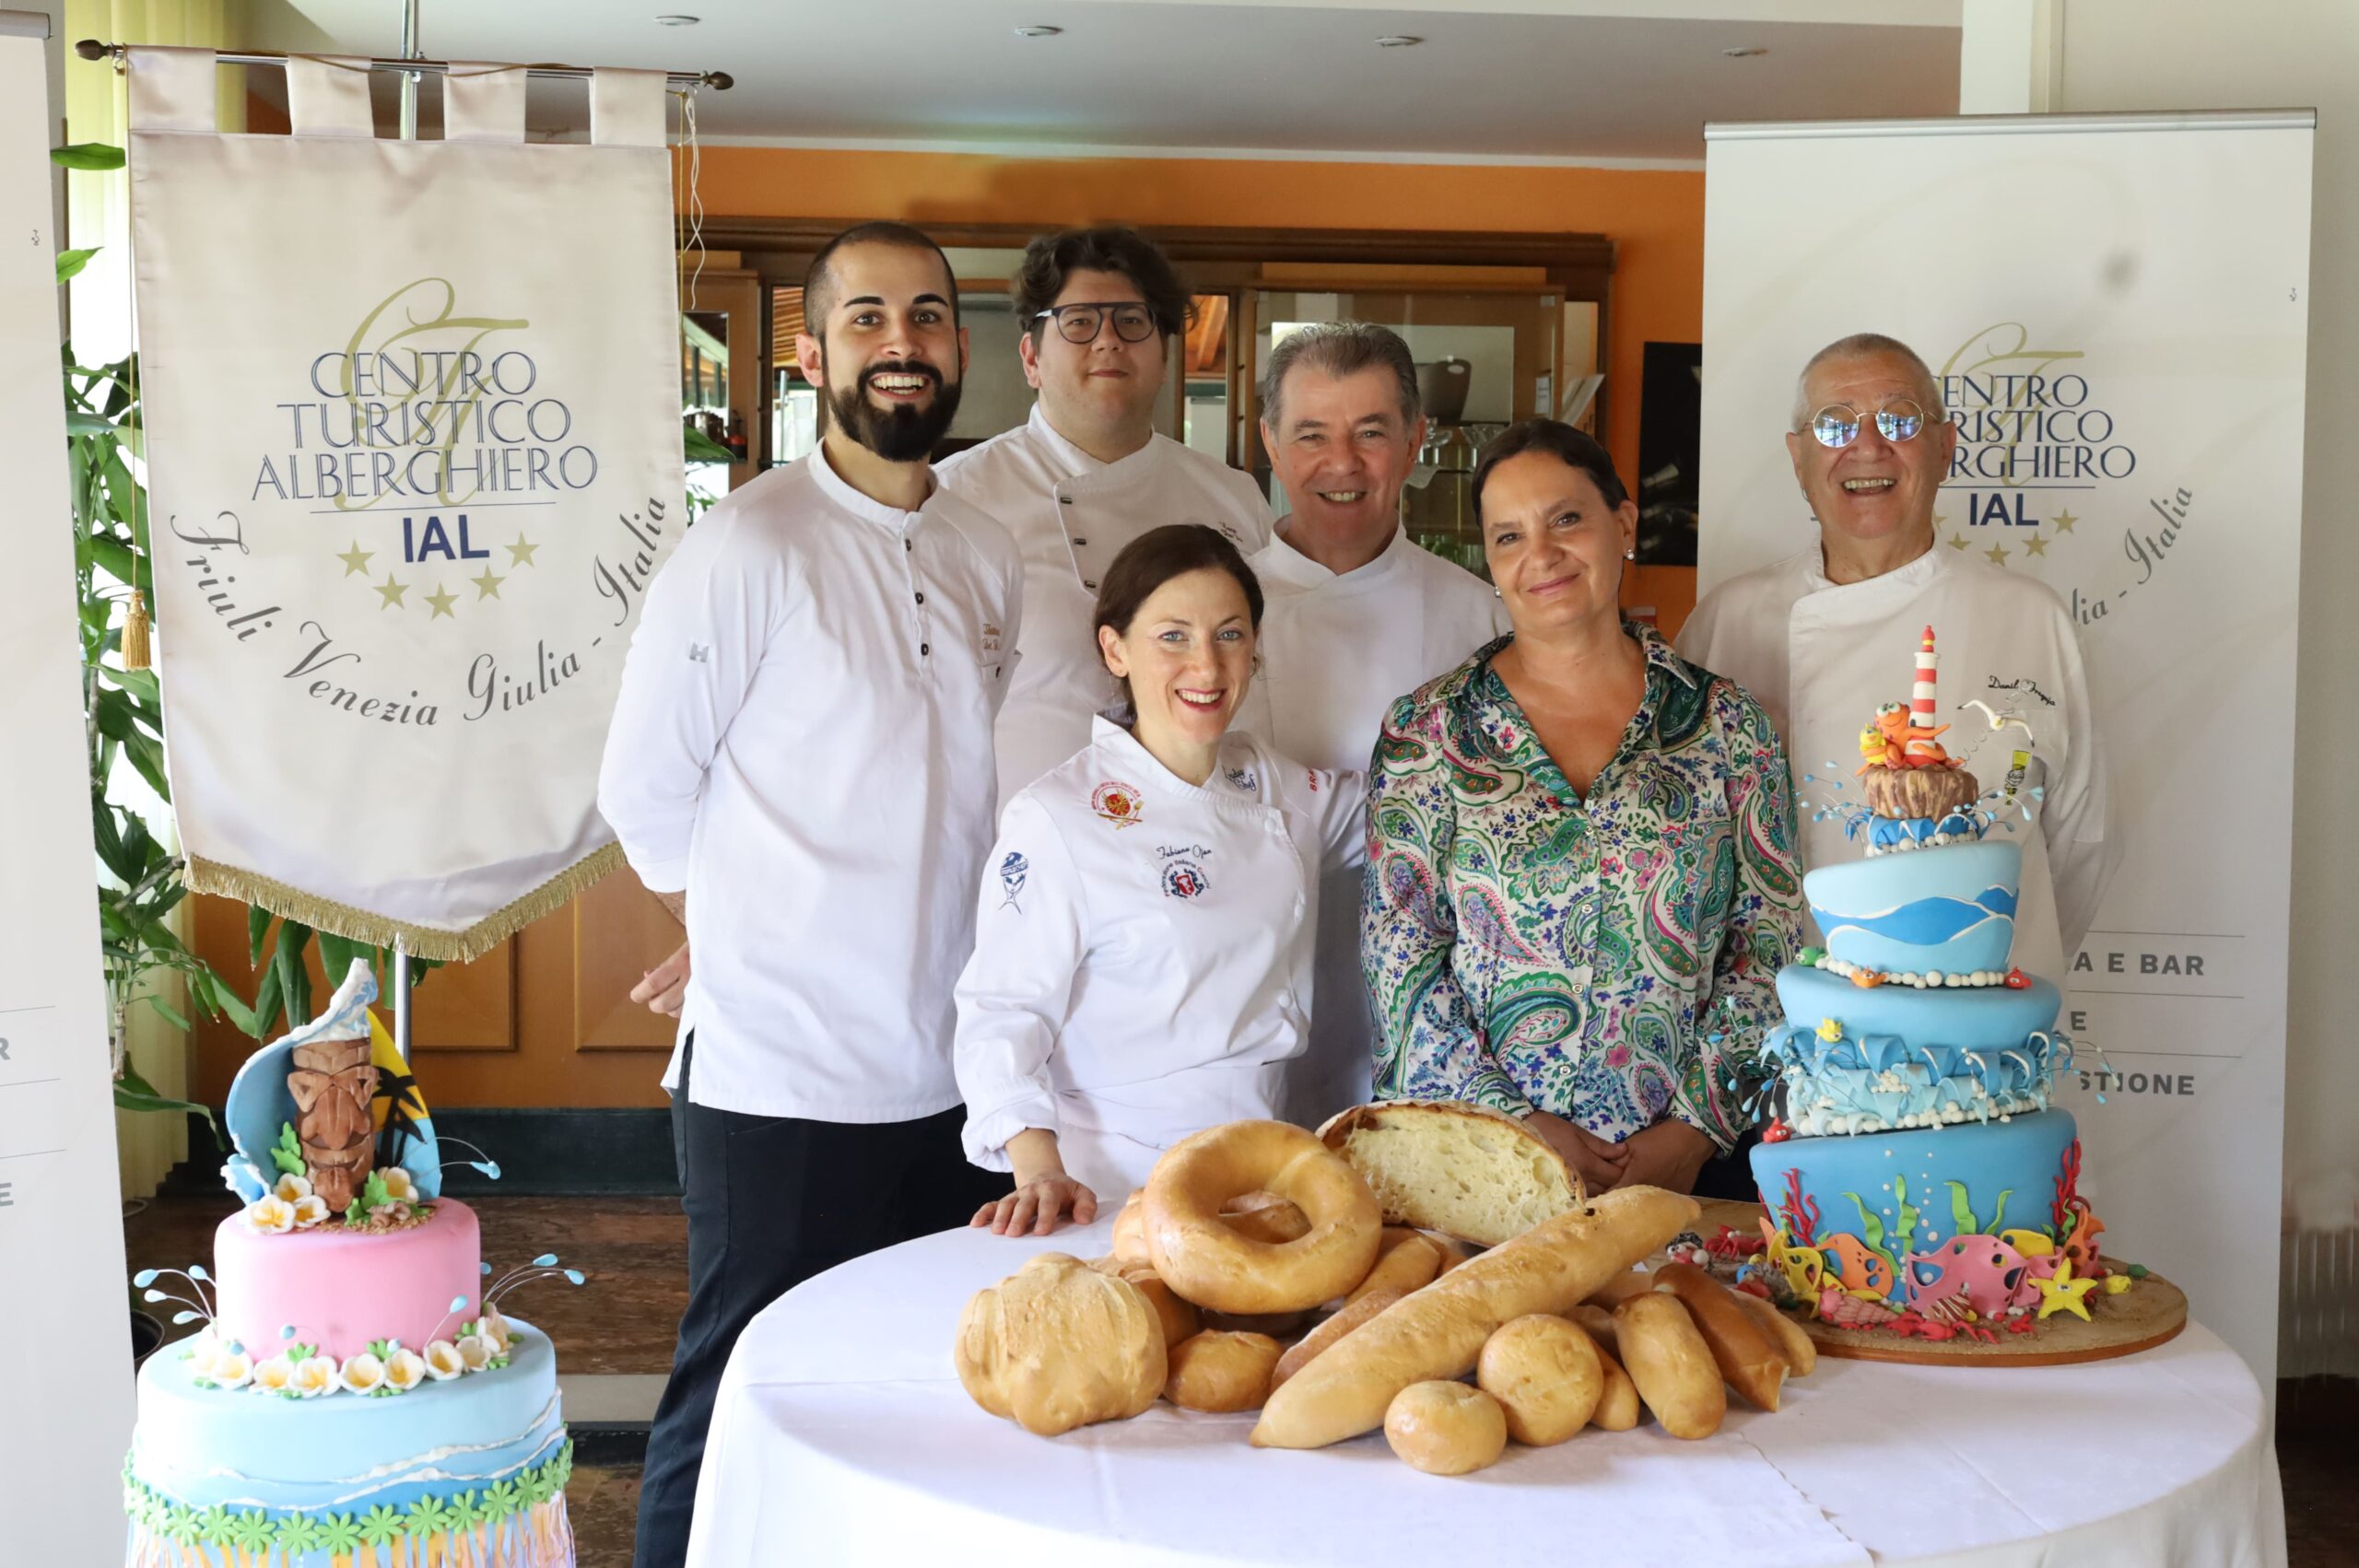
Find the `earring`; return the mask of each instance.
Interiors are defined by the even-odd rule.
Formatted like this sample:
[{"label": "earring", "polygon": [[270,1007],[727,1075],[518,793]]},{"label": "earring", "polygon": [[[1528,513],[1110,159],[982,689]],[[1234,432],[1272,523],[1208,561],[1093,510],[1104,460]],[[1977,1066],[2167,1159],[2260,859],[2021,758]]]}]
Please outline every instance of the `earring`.
[{"label": "earring", "polygon": [[1501,590],[1495,585],[1493,591],[1495,599],[1502,597]]},{"label": "earring", "polygon": [[1625,550],[1625,560],[1635,560],[1635,548]]}]

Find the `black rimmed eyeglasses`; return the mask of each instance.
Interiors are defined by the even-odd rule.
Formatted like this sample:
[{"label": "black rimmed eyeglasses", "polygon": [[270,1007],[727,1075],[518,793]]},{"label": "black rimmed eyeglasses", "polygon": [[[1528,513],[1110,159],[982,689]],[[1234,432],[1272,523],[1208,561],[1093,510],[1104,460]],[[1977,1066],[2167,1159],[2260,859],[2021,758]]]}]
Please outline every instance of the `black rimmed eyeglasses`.
[{"label": "black rimmed eyeglasses", "polygon": [[[1820,408],[1810,417],[1809,431],[1823,447],[1838,450],[1852,443],[1870,416],[1847,404],[1830,404]],[[1920,434],[1927,420],[1924,409],[1912,399],[1895,398],[1883,403],[1872,415],[1875,428],[1885,440],[1896,443],[1907,442]]]},{"label": "black rimmed eyeglasses", "polygon": [[1073,302],[1051,307],[1037,312],[1035,320],[1052,319],[1062,338],[1081,346],[1096,341],[1109,315],[1121,342],[1142,343],[1156,332],[1156,322],[1151,310],[1143,304],[1133,302]]}]

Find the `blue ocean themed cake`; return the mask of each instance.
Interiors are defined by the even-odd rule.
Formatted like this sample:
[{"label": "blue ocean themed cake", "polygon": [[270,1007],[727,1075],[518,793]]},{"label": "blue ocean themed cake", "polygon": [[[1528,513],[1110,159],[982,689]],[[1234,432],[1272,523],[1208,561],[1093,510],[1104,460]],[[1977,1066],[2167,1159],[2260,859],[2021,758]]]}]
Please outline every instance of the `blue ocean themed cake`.
[{"label": "blue ocean themed cake", "polygon": [[1883,1328],[1930,1339],[2028,1331],[2059,1311],[2087,1318],[2092,1295],[2130,1286],[2101,1257],[2101,1224],[2078,1189],[2081,1151],[2073,1117],[2050,1104],[2056,1077],[2072,1063],[2073,1044],[2055,1029],[2062,996],[2050,981],[2024,974],[2010,962],[2024,856],[2008,834],[2035,806],[2038,790],[2022,790],[2032,735],[2020,718],[1983,710],[1992,736],[2021,730],[2004,786],[1988,794],[1940,739],[1951,726],[1936,723],[1936,650],[1930,626],[1919,646],[1911,701],[1884,704],[1861,733],[1860,804],[1835,806],[1864,857],[1806,872],[1804,893],[1826,946],[1805,949],[1776,979],[1785,1021],[1764,1042],[1771,1122],[1750,1161],[1765,1208],[1765,1253],[1745,1272],[1778,1301],[1843,1328]]},{"label": "blue ocean themed cake", "polygon": [[491,1279],[473,1211],[440,1193],[438,1147],[420,1092],[369,1005],[377,990],[367,962],[358,959],[321,1017],[256,1052],[233,1081],[225,1116],[235,1151],[223,1175],[244,1207],[217,1229],[212,1268],[144,1271],[134,1279],[149,1302],[178,1304],[174,1322],[205,1327],[149,1356],[137,1375],[138,1418],[124,1471],[129,1565],[252,1562],[279,1568],[338,1568],[380,1562],[568,1568],[576,1560],[563,1497],[572,1453],[560,1409],[554,1354],[546,1337],[500,1309],[509,1292],[537,1279],[583,1279],[548,1254]]}]

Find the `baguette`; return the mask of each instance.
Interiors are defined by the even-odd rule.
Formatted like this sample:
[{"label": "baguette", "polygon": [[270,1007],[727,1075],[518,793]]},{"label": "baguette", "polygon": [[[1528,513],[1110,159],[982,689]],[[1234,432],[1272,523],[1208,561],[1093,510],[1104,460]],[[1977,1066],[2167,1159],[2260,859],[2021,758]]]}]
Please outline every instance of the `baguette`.
[{"label": "baguette", "polygon": [[1790,1376],[1802,1377],[1814,1371],[1817,1361],[1815,1343],[1800,1325],[1765,1298],[1739,1290],[1731,1293],[1737,1303],[1775,1335],[1790,1368]]},{"label": "baguette", "polygon": [[1640,1400],[1634,1383],[1619,1361],[1602,1345],[1598,1349],[1604,1381],[1599,1400],[1589,1424],[1604,1431],[1627,1431],[1636,1427],[1640,1418]]},{"label": "baguette", "polygon": [[1474,1368],[1484,1343],[1504,1323],[1531,1313],[1564,1313],[1613,1276],[1692,1224],[1701,1210],[1692,1199],[1654,1187],[1617,1188],[1491,1249],[1402,1299],[1319,1356],[1272,1395],[1250,1438],[1257,1447],[1321,1447],[1380,1427],[1393,1396],[1415,1382],[1457,1378]]},{"label": "baguette", "polygon": [[1281,1357],[1273,1373],[1271,1386],[1273,1390],[1341,1339],[1401,1299],[1408,1293],[1391,1289],[1362,1296],[1321,1322]]},{"label": "baguette", "polygon": [[1670,1436],[1699,1440],[1717,1432],[1726,1414],[1726,1390],[1713,1355],[1682,1300],[1666,1293],[1652,1292],[1625,1301],[1614,1312],[1623,1363],[1643,1401]]},{"label": "baguette", "polygon": [[1589,1303],[1610,1312],[1623,1301],[1654,1289],[1654,1281],[1645,1270],[1634,1269],[1617,1273],[1590,1295]]},{"label": "baguette", "polygon": [[1778,1410],[1781,1384],[1790,1367],[1775,1333],[1737,1305],[1731,1291],[1693,1263],[1668,1263],[1654,1270],[1658,1289],[1674,1296],[1686,1305],[1724,1381],[1755,1407],[1773,1413]]},{"label": "baguette", "polygon": [[1431,1282],[1438,1272],[1442,1258],[1440,1248],[1423,1234],[1411,1229],[1393,1235],[1393,1228],[1388,1226],[1379,1257],[1367,1277],[1345,1296],[1346,1306],[1368,1295],[1391,1291],[1405,1295]]}]

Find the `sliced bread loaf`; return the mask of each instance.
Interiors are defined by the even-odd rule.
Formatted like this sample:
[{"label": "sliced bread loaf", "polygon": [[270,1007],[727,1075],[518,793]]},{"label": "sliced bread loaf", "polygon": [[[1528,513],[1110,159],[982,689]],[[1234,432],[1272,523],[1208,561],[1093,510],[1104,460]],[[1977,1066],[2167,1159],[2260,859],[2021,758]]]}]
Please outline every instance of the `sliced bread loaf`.
[{"label": "sliced bread loaf", "polygon": [[1320,1139],[1359,1171],[1381,1204],[1387,1223],[1434,1230],[1487,1246],[1496,1246],[1574,1207],[1573,1174],[1562,1156],[1516,1118],[1470,1104],[1449,1102],[1398,1102],[1354,1107],[1332,1117],[1320,1130]]}]

